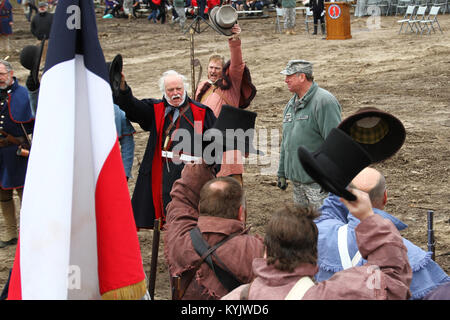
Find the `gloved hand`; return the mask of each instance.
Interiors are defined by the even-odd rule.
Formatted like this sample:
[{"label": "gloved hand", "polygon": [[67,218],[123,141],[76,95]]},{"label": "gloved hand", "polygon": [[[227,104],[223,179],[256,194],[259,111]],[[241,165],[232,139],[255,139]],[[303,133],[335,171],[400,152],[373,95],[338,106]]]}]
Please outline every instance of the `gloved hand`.
[{"label": "gloved hand", "polygon": [[40,84],[39,81],[36,83],[33,78],[33,77],[30,72],[30,74],[27,78],[26,82],[26,86],[29,91],[35,91],[39,88]]},{"label": "gloved hand", "polygon": [[278,177],[277,184],[278,188],[280,188],[282,190],[286,190],[286,189],[288,185],[288,184],[285,177]]}]

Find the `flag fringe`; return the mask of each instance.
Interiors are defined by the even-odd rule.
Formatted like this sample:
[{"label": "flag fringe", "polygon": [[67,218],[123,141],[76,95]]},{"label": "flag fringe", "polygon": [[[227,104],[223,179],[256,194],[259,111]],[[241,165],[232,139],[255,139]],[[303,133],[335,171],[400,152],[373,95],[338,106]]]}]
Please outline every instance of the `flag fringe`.
[{"label": "flag fringe", "polygon": [[102,300],[139,300],[145,295],[147,290],[146,283],[145,279],[138,283],[106,292],[102,296]]}]

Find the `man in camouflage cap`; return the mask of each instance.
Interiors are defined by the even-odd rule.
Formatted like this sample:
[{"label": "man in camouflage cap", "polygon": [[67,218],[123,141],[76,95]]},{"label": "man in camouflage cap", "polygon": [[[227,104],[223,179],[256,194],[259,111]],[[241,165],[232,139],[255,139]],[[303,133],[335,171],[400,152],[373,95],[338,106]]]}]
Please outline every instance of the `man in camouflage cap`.
[{"label": "man in camouflage cap", "polygon": [[311,152],[316,151],[324,141],[331,130],[339,125],[341,121],[341,106],[335,97],[328,91],[318,86],[314,80],[312,63],[304,60],[290,60],[281,74],[285,75],[285,81],[289,91],[294,94],[287,104],[283,114],[283,131],[280,154],[280,161],[278,171],[278,187],[284,191],[287,187],[287,180],[291,180],[293,184],[294,202],[303,206],[312,205],[318,209],[327,195],[321,188],[304,170],[297,155],[297,149],[302,146]]}]

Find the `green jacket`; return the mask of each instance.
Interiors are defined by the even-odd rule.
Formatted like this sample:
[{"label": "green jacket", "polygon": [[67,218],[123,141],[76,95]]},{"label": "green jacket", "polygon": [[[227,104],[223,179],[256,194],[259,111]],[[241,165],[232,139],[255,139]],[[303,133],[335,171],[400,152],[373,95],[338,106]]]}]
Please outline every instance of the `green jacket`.
[{"label": "green jacket", "polygon": [[185,0],[173,0],[173,3],[174,7],[184,7],[185,5]]},{"label": "green jacket", "polygon": [[304,171],[297,154],[298,146],[302,146],[311,152],[316,151],[324,141],[331,130],[336,127],[341,121],[341,106],[335,97],[328,91],[319,87],[314,81],[307,93],[299,101],[296,93],[289,101],[285,108],[283,116],[283,133],[280,151],[280,159],[278,171],[278,176],[282,176],[292,181],[308,184],[314,182],[308,174]]},{"label": "green jacket", "polygon": [[282,7],[285,8],[295,8],[296,6],[296,0],[282,0]]}]

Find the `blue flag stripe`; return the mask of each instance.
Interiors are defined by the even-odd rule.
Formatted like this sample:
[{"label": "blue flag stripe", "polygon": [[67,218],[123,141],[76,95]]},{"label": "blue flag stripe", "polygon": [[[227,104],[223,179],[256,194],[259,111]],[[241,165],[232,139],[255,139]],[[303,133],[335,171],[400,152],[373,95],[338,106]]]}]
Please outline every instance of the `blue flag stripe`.
[{"label": "blue flag stripe", "polygon": [[99,42],[96,21],[94,6],[92,0],[60,0],[57,6],[51,29],[44,73],[55,65],[62,62],[74,59],[76,53],[84,56],[84,64],[87,69],[102,78],[109,83],[108,74],[104,56]]}]

